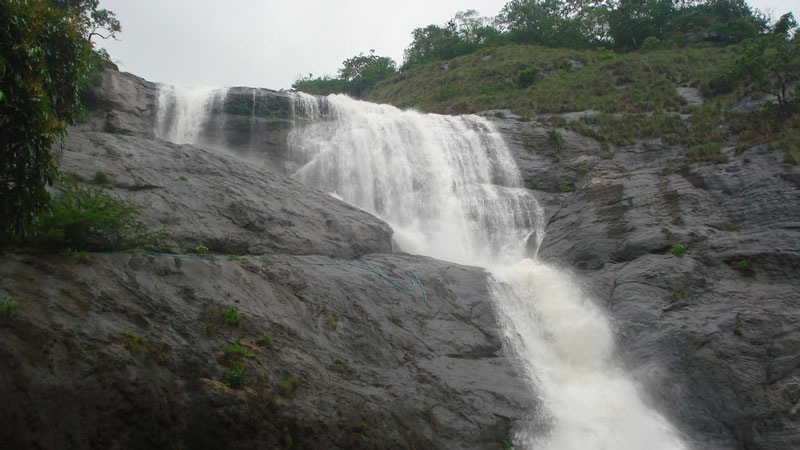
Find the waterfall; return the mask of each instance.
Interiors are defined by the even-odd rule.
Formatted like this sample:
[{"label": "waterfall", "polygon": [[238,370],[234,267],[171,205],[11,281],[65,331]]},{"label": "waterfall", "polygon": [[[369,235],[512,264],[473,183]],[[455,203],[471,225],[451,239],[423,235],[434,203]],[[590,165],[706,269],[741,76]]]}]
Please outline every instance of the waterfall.
[{"label": "waterfall", "polygon": [[[501,136],[488,121],[476,116],[457,117],[426,114],[358,101],[338,95],[321,98],[296,93],[294,102],[297,125],[288,138],[296,169],[295,178],[383,218],[394,228],[396,244],[404,251],[486,268],[493,276],[492,291],[509,346],[523,364],[527,380],[543,403],[546,417],[531,417],[530,426],[515,430],[514,448],[566,450],[606,449],[611,450],[675,450],[687,447],[671,423],[643,402],[635,382],[614,362],[614,337],[609,320],[566,271],[536,260],[536,253],[544,234],[543,211],[534,198],[522,187],[518,170]],[[534,434],[535,423],[546,425],[547,433]]]},{"label": "waterfall", "polygon": [[221,88],[197,86],[178,86],[159,84],[157,88],[157,102],[155,134],[157,138],[178,144],[201,144],[201,134],[212,107],[223,102],[227,93],[228,88]]}]

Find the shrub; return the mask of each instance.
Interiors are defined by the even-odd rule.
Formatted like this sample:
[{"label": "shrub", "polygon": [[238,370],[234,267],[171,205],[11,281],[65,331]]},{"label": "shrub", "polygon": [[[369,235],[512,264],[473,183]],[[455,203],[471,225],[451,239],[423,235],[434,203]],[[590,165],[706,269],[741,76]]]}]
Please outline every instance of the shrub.
[{"label": "shrub", "polygon": [[234,307],[229,307],[231,308],[226,308],[222,309],[222,316],[224,323],[230,326],[239,326],[242,321],[242,318],[238,310]]},{"label": "shrub", "polygon": [[547,132],[546,144],[553,152],[558,153],[563,149],[564,144],[564,140],[563,136],[557,129],[552,129]]},{"label": "shrub", "polygon": [[107,183],[108,182],[108,178],[106,174],[101,170],[97,170],[94,175],[92,179],[93,184],[103,185]]},{"label": "shrub", "polygon": [[209,252],[209,248],[206,246],[202,244],[200,244],[195,248],[195,252],[199,254],[205,254]]},{"label": "shrub", "polygon": [[288,396],[292,395],[295,389],[297,384],[299,381],[297,377],[291,377],[277,382],[277,386],[280,391],[284,396]]},{"label": "shrub", "polygon": [[226,359],[229,361],[235,361],[239,360],[243,358],[248,359],[255,359],[256,355],[248,351],[239,344],[235,344],[235,345],[227,347],[225,350]]},{"label": "shrub", "polygon": [[750,269],[751,265],[749,259],[743,259],[739,260],[735,260],[729,263],[732,268],[736,270],[746,271]]},{"label": "shrub", "polygon": [[242,389],[245,384],[245,379],[247,371],[247,366],[237,363],[233,363],[230,369],[226,373],[223,380],[223,383],[232,389]]},{"label": "shrub", "polygon": [[674,255],[680,257],[684,256],[687,251],[688,251],[688,247],[686,245],[678,243],[679,244],[674,244],[669,251]]},{"label": "shrub", "polygon": [[22,305],[19,301],[7,295],[3,302],[0,302],[0,320],[7,322],[13,321],[17,318],[19,309]]},{"label": "shrub", "polygon": [[528,87],[532,85],[538,80],[539,76],[539,69],[536,67],[532,67],[530,68],[521,70],[517,73],[516,78],[516,84],[522,88]]},{"label": "shrub", "polygon": [[273,341],[270,337],[265,335],[261,335],[256,343],[261,346],[272,347],[273,343]]},{"label": "shrub", "polygon": [[151,231],[147,225],[137,220],[141,211],[139,207],[129,205],[122,200],[105,193],[98,187],[80,187],[74,180],[64,179],[65,190],[61,195],[51,200],[49,214],[43,217],[35,235],[25,239],[24,244],[37,250],[50,251],[58,251],[66,249],[94,251],[118,250],[139,247],[157,247],[162,245],[167,236],[165,231]]}]

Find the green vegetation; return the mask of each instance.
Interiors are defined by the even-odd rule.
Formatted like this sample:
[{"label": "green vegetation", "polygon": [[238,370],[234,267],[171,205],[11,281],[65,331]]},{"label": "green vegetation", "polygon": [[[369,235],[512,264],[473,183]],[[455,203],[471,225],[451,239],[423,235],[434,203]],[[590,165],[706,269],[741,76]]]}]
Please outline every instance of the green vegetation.
[{"label": "green vegetation", "polygon": [[72,256],[79,264],[88,266],[92,264],[92,260],[91,256],[88,252],[84,251],[75,251]]},{"label": "green vegetation", "polygon": [[246,375],[248,370],[247,366],[234,362],[228,370],[225,375],[222,382],[230,388],[239,390],[244,388],[245,384]]},{"label": "green vegetation", "polygon": [[151,355],[161,362],[166,361],[167,357],[164,351],[164,345],[160,343],[158,344],[152,343],[143,337],[136,335],[130,331],[124,330],[121,335],[121,343],[122,347],[128,350],[132,355],[136,356],[141,349],[145,349],[149,351]]},{"label": "green vegetation", "polygon": [[670,249],[669,252],[676,256],[681,257],[685,255],[689,248],[685,245],[680,243],[676,243],[678,244],[674,244]]},{"label": "green vegetation", "polygon": [[140,208],[129,205],[122,200],[105,193],[99,188],[90,186],[82,187],[76,182],[70,179],[63,179],[63,193],[49,200],[49,213],[40,215],[37,226],[32,228],[34,232],[20,241],[17,246],[36,251],[60,251],[66,249],[93,251],[104,251],[143,247],[158,247],[163,246],[167,236],[165,231],[151,231],[147,225],[139,221]]},{"label": "green vegetation", "polygon": [[226,308],[222,309],[222,315],[224,323],[232,327],[236,327],[240,325],[242,321],[242,318],[238,310],[234,307],[229,307],[231,308]]},{"label": "green vegetation", "polygon": [[50,154],[53,143],[65,135],[67,125],[71,124],[83,113],[80,98],[81,89],[95,62],[108,55],[93,53],[91,39],[96,36],[106,37],[120,31],[119,23],[111,12],[98,8],[98,0],[46,0],[34,1],[8,0],[0,3],[0,113],[3,122],[0,128],[0,215],[0,250],[24,237],[29,236],[47,210],[50,197],[46,189],[60,176]]},{"label": "green vegetation", "polygon": [[0,321],[7,322],[13,321],[17,318],[19,309],[23,304],[10,296],[6,296],[4,301],[0,302]]},{"label": "green vegetation", "polygon": [[338,324],[339,320],[338,315],[333,314],[335,315],[328,316],[326,320],[327,324],[327,328],[329,332],[330,331],[335,330],[338,326]]},{"label": "green vegetation", "polygon": [[216,332],[221,327],[234,328],[240,326],[243,319],[238,310],[234,307],[225,308],[221,306],[217,305],[207,307],[204,312],[204,321],[203,325],[205,334],[210,335]]},{"label": "green vegetation", "polygon": [[257,344],[264,347],[272,348],[273,344],[273,340],[268,336],[266,335],[261,335],[257,341]]},{"label": "green vegetation", "polygon": [[235,344],[235,345],[227,347],[224,351],[226,360],[231,362],[235,361],[239,361],[243,359],[256,359],[257,357],[255,354],[248,351],[239,344]]},{"label": "green vegetation", "polygon": [[734,260],[729,263],[729,264],[732,268],[738,270],[743,271],[747,271],[751,269],[751,265],[750,260],[745,258],[746,259]]},{"label": "green vegetation", "polygon": [[94,175],[92,179],[93,184],[103,185],[107,183],[109,181],[107,175],[101,170],[97,170]]},{"label": "green vegetation", "polygon": [[284,379],[277,382],[277,386],[280,392],[283,396],[288,397],[292,395],[299,381],[297,377],[293,377]]},{"label": "green vegetation", "polygon": [[336,93],[346,93],[355,97],[362,97],[368,92],[379,82],[396,74],[396,63],[390,58],[376,55],[372,49],[368,55],[360,54],[342,61],[343,66],[339,71],[338,79],[327,76],[314,78],[312,74],[297,80],[291,85],[294,89],[312,94],[325,95]]},{"label": "green vegetation", "polygon": [[195,253],[202,254],[206,254],[209,252],[209,248],[206,246],[202,244],[199,244],[195,249]]},{"label": "green vegetation", "polygon": [[566,181],[568,182],[563,182],[559,183],[558,190],[560,192],[564,193],[568,193],[574,191],[574,182],[570,181]]}]

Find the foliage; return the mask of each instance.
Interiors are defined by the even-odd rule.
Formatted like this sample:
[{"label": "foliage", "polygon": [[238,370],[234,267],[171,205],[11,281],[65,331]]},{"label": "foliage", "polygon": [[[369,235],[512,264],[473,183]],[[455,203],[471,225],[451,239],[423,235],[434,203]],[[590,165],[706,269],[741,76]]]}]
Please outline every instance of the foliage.
[{"label": "foliage", "polygon": [[744,41],[742,51],[730,73],[729,77],[745,79],[752,82],[776,96],[782,115],[789,117],[798,107],[797,102],[791,103],[787,91],[788,84],[800,78],[800,35],[796,33],[797,25],[792,13],[786,13],[774,26],[770,35]]},{"label": "foliage", "polygon": [[553,152],[558,153],[563,149],[564,144],[564,140],[563,136],[557,129],[552,129],[547,132],[547,137],[545,141],[546,144]]},{"label": "foliage", "polygon": [[0,302],[0,321],[8,322],[12,321],[16,319],[18,315],[18,311],[23,304],[18,301],[10,296],[6,296],[4,301]]},{"label": "foliage", "polygon": [[314,78],[313,74],[297,79],[292,85],[293,89],[316,95],[327,95],[335,93],[345,93],[358,98],[362,97],[380,81],[396,74],[396,63],[390,58],[376,55],[373,49],[367,56],[362,53],[342,61],[343,67],[339,69],[339,75],[337,79],[326,76]]},{"label": "foliage", "polygon": [[160,247],[166,238],[166,231],[151,231],[147,225],[139,221],[140,208],[129,204],[104,192],[99,188],[90,186],[82,187],[73,180],[64,178],[64,191],[49,202],[49,212],[40,216],[40,222],[35,229],[36,233],[22,240],[22,244],[30,248],[46,251],[58,251],[66,249],[93,251],[104,251],[126,249],[140,247]]},{"label": "foliage", "polygon": [[283,395],[287,397],[292,395],[299,381],[298,377],[291,377],[277,382],[277,386],[281,393]]},{"label": "foliage", "polygon": [[293,89],[315,95],[321,95],[325,96],[338,93],[345,93],[347,90],[348,81],[338,78],[332,78],[326,75],[326,76],[314,78],[312,73],[305,77],[298,78],[292,85]]},{"label": "foliage", "polygon": [[257,344],[261,346],[270,347],[270,349],[273,345],[273,341],[269,336],[265,335],[261,335],[257,341]]},{"label": "foliage", "polygon": [[45,1],[8,0],[0,3],[0,93],[0,195],[3,199],[0,212],[0,246],[4,246],[25,233],[37,222],[38,214],[48,204],[49,196],[45,187],[51,185],[57,176],[57,170],[51,158],[50,149],[55,139],[63,137],[66,125],[73,123],[81,111],[79,96],[82,84],[89,70],[90,44],[80,21],[72,14],[53,7]]},{"label": "foliage", "polygon": [[92,182],[96,184],[103,185],[107,183],[108,182],[108,178],[106,174],[101,170],[97,170],[94,175],[92,179]]},{"label": "foliage", "polygon": [[160,343],[158,344],[152,343],[143,337],[136,335],[130,331],[126,330],[121,333],[121,346],[126,349],[133,355],[136,356],[141,349],[145,349],[149,351],[151,355],[161,362],[166,361],[167,357],[164,351],[164,345]]},{"label": "foliage", "polygon": [[739,260],[735,260],[729,263],[731,267],[737,270],[745,271],[749,270],[751,265],[749,259],[743,259]]},{"label": "foliage", "polygon": [[226,373],[223,380],[223,383],[232,389],[242,389],[245,384],[245,380],[248,368],[244,364],[234,363],[232,365]]},{"label": "foliage", "polygon": [[226,308],[222,309],[221,314],[222,312],[222,318],[225,324],[235,327],[240,325],[242,321],[242,318],[238,310],[234,307],[229,307],[231,308]]},{"label": "foliage", "polygon": [[92,264],[92,261],[91,256],[88,252],[84,251],[77,251],[73,252],[73,257],[79,264],[88,266]]},{"label": "foliage", "polygon": [[449,21],[443,26],[431,24],[425,27],[417,28],[412,32],[413,41],[404,52],[404,62],[401,69],[404,70],[433,61],[449,59],[472,52],[484,46],[496,45],[501,42],[500,31],[489,25],[490,19],[479,17],[475,10],[460,11]]},{"label": "foliage", "polygon": [[679,244],[674,244],[670,249],[669,251],[674,255],[680,257],[684,256],[687,251],[688,251],[688,247],[686,245],[678,243]]},{"label": "foliage", "polygon": [[256,355],[248,351],[239,344],[235,344],[235,345],[225,348],[225,354],[226,360],[230,362],[237,361],[244,359],[255,359]]},{"label": "foliage", "polygon": [[206,254],[209,252],[209,248],[206,246],[202,244],[200,244],[195,248],[195,252],[199,254]]},{"label": "foliage", "polygon": [[519,87],[524,88],[528,87],[534,84],[539,78],[539,69],[535,67],[524,69],[518,72],[516,76],[516,82]]}]

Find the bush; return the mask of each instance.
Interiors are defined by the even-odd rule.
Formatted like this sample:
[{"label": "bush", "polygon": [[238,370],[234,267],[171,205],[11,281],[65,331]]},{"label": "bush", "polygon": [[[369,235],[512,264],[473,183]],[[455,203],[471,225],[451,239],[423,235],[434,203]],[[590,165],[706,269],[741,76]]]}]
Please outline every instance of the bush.
[{"label": "bush", "polygon": [[35,250],[50,251],[60,251],[66,249],[72,249],[76,251],[101,251],[118,250],[139,247],[157,247],[162,245],[167,236],[165,231],[151,231],[147,225],[137,220],[140,213],[139,207],[129,205],[121,199],[115,198],[96,187],[80,187],[74,180],[64,179],[65,191],[59,196],[51,199],[49,206],[50,212],[41,218],[41,223],[35,234],[24,241],[25,245]]},{"label": "bush", "polygon": [[530,68],[521,70],[517,73],[516,80],[517,85],[522,88],[525,88],[534,84],[538,80],[539,76],[539,69],[536,67],[532,67]]},{"label": "bush", "polygon": [[12,321],[16,319],[18,314],[18,310],[23,305],[15,299],[7,295],[3,302],[0,302],[0,320],[5,321]]},{"label": "bush", "polygon": [[245,379],[247,371],[247,366],[237,363],[233,363],[231,368],[227,371],[225,376],[223,380],[223,383],[232,389],[242,389],[245,384]]},{"label": "bush", "polygon": [[688,247],[686,245],[678,243],[678,244],[673,245],[670,250],[670,254],[671,253],[676,256],[680,257],[684,256],[687,251],[688,251]]}]

